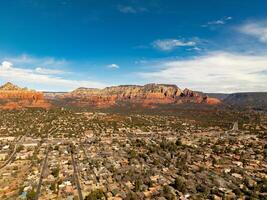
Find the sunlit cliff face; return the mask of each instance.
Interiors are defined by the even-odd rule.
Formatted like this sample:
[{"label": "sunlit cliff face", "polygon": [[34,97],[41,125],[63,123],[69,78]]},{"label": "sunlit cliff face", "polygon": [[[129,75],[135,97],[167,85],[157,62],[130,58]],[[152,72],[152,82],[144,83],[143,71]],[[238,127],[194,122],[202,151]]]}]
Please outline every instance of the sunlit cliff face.
[{"label": "sunlit cliff face", "polygon": [[3,103],[0,107],[7,109],[13,109],[27,107],[36,107],[47,108],[50,106],[45,102],[43,93],[34,91],[28,90],[24,88],[19,88],[18,86],[14,85],[11,83],[6,83],[6,84],[0,87],[0,99]]}]

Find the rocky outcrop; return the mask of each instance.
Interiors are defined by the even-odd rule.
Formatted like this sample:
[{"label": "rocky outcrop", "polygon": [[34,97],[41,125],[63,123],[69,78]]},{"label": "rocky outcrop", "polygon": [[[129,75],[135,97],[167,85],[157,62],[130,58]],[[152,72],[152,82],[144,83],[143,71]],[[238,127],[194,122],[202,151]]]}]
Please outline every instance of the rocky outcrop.
[{"label": "rocky outcrop", "polygon": [[4,85],[0,86],[0,91],[22,91],[23,90],[24,91],[28,89],[26,88],[21,88],[9,82],[5,83]]},{"label": "rocky outcrop", "polygon": [[27,107],[50,108],[49,107],[51,106],[44,100],[44,96],[42,92],[38,92],[33,90],[29,90],[25,88],[21,88],[9,82],[0,87],[0,108],[7,109],[19,109]]},{"label": "rocky outcrop", "polygon": [[216,99],[211,99],[207,96],[201,92],[197,92],[187,89],[182,90],[175,85],[159,84],[148,84],[143,86],[135,85],[127,85],[108,87],[103,89],[85,88],[79,88],[70,93],[58,96],[58,98],[66,103],[71,106],[93,106],[102,108],[105,107],[117,106],[129,104],[138,104],[145,107],[154,107],[163,104],[172,104],[193,103],[197,103],[210,104],[214,105],[220,103],[220,101]]},{"label": "rocky outcrop", "polygon": [[221,101],[219,99],[215,98],[213,98],[207,97],[206,102],[207,104],[212,105],[216,105],[221,103]]},{"label": "rocky outcrop", "polygon": [[69,93],[55,93],[47,92],[45,93],[39,92],[25,88],[21,88],[11,83],[7,83],[0,87],[0,108],[9,109],[18,109],[28,107],[49,108],[52,103],[55,106],[91,107],[102,108],[107,108],[117,106],[127,106],[138,105],[150,108],[169,104],[174,105],[186,103],[203,104],[215,105],[220,103],[219,99],[209,97],[203,93],[193,91],[189,89],[181,89],[175,85],[159,84],[148,84],[143,86],[135,85],[127,85],[108,87],[103,89],[87,88],[79,88]]}]

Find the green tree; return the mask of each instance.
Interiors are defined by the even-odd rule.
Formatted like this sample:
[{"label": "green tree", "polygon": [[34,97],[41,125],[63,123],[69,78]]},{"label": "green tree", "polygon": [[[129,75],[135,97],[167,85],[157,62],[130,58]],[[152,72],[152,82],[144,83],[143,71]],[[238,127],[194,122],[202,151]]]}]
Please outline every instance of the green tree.
[{"label": "green tree", "polygon": [[181,192],[185,192],[186,187],[185,182],[182,178],[178,177],[175,179],[174,186],[174,188]]},{"label": "green tree", "polygon": [[99,200],[103,198],[104,196],[105,198],[105,195],[103,191],[99,189],[92,191],[90,194],[85,197],[85,200]]},{"label": "green tree", "polygon": [[34,200],[36,195],[36,191],[35,193],[34,189],[31,190],[27,193],[26,198],[28,200]]}]

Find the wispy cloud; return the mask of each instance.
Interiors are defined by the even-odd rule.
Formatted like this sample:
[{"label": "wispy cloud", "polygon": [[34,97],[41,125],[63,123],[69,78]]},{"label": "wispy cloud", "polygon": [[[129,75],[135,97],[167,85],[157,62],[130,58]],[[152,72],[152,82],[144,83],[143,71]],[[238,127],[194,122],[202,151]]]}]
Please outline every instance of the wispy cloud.
[{"label": "wispy cloud", "polygon": [[25,54],[21,54],[23,55],[15,56],[7,56],[2,58],[2,60],[7,60],[11,62],[15,65],[31,66],[48,67],[56,67],[58,68],[66,66],[69,63],[64,59],[58,59],[51,57],[36,57]]},{"label": "wispy cloud", "polygon": [[190,87],[197,90],[208,92],[230,92],[253,91],[267,91],[267,74],[261,72],[267,70],[267,55],[250,55],[233,53],[223,52],[212,52],[205,55],[191,58],[192,59],[187,59],[167,61],[160,62],[154,70],[155,71],[143,72],[138,73],[144,80],[148,82],[156,80],[166,83],[174,83],[181,87]]},{"label": "wispy cloud", "polygon": [[255,22],[249,22],[244,24],[239,27],[238,26],[238,30],[242,33],[253,37],[259,40],[260,42],[267,43],[267,20],[263,21]]},{"label": "wispy cloud", "polygon": [[111,64],[107,65],[108,68],[113,69],[119,69],[120,68],[119,65],[115,64]]},{"label": "wispy cloud", "polygon": [[175,39],[163,39],[161,40],[157,40],[152,43],[152,46],[157,49],[164,51],[170,51],[178,47],[193,46],[197,45],[195,41],[186,41]]},{"label": "wispy cloud", "polygon": [[217,20],[207,22],[206,24],[202,25],[202,27],[206,27],[214,25],[223,25],[227,23],[229,21],[233,19],[231,16],[227,16],[229,17],[225,17]]},{"label": "wispy cloud", "polygon": [[49,74],[53,75],[52,74],[54,75],[59,74],[63,74],[68,73],[62,70],[52,69],[50,69],[41,67],[37,67],[36,69],[35,67],[35,72],[41,74]]},{"label": "wispy cloud", "polygon": [[128,14],[134,14],[139,13],[146,12],[149,10],[145,9],[147,8],[134,6],[122,5],[118,5],[117,8],[121,13]]},{"label": "wispy cloud", "polygon": [[35,89],[44,90],[51,90],[51,87],[54,91],[57,90],[62,91],[66,91],[72,90],[78,87],[97,87],[97,88],[106,86],[102,83],[97,81],[79,80],[70,79],[64,76],[65,71],[54,69],[45,68],[37,67],[32,69],[14,65],[12,62],[5,60],[0,65],[0,79],[3,81],[9,81],[14,82],[23,86],[30,86]]}]

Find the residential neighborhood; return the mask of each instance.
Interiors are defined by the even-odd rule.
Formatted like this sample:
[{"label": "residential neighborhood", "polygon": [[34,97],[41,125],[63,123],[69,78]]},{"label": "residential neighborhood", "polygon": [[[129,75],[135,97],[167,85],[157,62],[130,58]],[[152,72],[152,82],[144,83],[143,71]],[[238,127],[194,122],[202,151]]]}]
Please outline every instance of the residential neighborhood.
[{"label": "residential neighborhood", "polygon": [[237,122],[227,123],[223,126],[219,123],[212,126],[207,126],[206,122],[172,116],[166,116],[138,114],[129,115],[95,112],[78,112],[63,110],[51,111],[22,111],[16,116],[9,112],[2,110],[0,125],[1,132],[0,143],[0,165],[0,191],[1,199],[35,199],[37,195],[39,199],[106,199],[110,200],[129,199],[239,199],[267,199],[267,147],[266,143],[267,125],[266,116],[262,115],[249,120],[244,118]]}]

